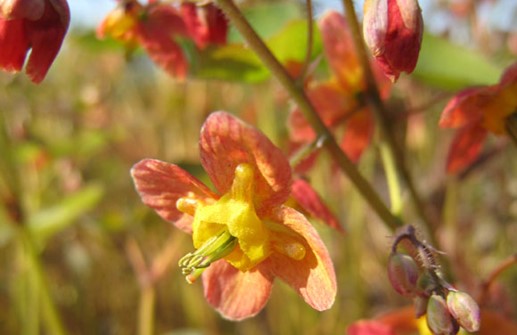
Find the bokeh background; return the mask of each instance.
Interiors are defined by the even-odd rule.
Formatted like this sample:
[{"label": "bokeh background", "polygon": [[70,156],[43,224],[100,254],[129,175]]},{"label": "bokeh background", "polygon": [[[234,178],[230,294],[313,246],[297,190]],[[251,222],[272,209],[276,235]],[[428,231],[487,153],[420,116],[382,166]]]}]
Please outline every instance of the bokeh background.
[{"label": "bokeh background", "polygon": [[[314,220],[315,225],[329,247],[337,270],[339,289],[335,306],[324,314],[312,310],[286,285],[278,281],[266,309],[254,318],[236,324],[222,319],[204,300],[200,283],[188,286],[176,265],[178,258],[192,249],[190,237],[172,227],[140,202],[128,173],[132,165],[143,158],[155,158],[178,164],[207,182],[199,161],[197,143],[200,126],[211,111],[220,110],[231,112],[262,129],[279,147],[288,150],[286,120],[292,103],[274,80],[252,83],[191,79],[179,83],[155,67],[142,52],[126,60],[123,49],[113,41],[97,41],[94,27],[116,3],[106,0],[70,0],[73,24],[62,49],[44,82],[36,87],[23,75],[0,74],[1,156],[0,265],[0,334],[50,334],[57,319],[61,319],[67,334],[145,334],[145,325],[153,324],[152,334],[344,334],[347,324],[411,303],[393,292],[384,273],[392,236],[347,181],[333,167],[329,156],[322,155],[308,177],[347,230],[343,236]],[[401,129],[401,142],[407,145],[406,157],[419,189],[437,218],[449,218],[434,229],[458,282],[471,292],[501,260],[517,251],[517,203],[516,148],[503,140],[492,138],[486,149],[486,159],[475,170],[453,182],[444,173],[444,162],[452,132],[438,129],[437,122],[445,102],[458,89],[470,84],[494,84],[503,68],[516,56],[517,10],[514,1],[427,1],[421,1],[429,24],[429,42],[435,38],[459,49],[454,55],[443,56],[440,43],[429,44],[414,77],[402,76],[388,105],[394,111],[393,124]],[[517,298],[517,269],[510,269],[498,281],[492,302],[501,313],[514,318]],[[386,200],[387,192],[376,146],[371,147],[358,166]],[[331,7],[339,8],[338,1],[318,2],[318,14]],[[405,212],[408,222],[419,225],[409,205]],[[157,278],[151,286],[147,278],[150,269]],[[397,111],[411,112],[409,118],[396,116]],[[13,223],[18,208],[22,208],[23,216]],[[250,7],[262,1],[242,2]],[[458,201],[444,206],[450,198]],[[459,63],[469,68],[458,69]]]}]

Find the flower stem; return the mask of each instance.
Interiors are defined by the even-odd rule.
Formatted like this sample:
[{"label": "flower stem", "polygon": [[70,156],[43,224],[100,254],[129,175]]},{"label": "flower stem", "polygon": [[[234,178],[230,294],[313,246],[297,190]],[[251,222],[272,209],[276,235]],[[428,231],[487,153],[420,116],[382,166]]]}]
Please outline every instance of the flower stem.
[{"label": "flower stem", "polygon": [[47,281],[44,274],[43,267],[39,258],[33,238],[27,230],[25,226],[21,226],[18,232],[20,240],[24,247],[25,252],[29,261],[29,265],[38,289],[39,297],[41,304],[41,308],[45,323],[46,329],[49,334],[62,335],[66,334],[65,328],[64,328],[58,312],[52,300]]},{"label": "flower stem", "polygon": [[348,177],[364,198],[389,228],[393,230],[401,224],[400,220],[390,212],[370,183],[362,176],[354,165],[341,149],[330,132],[322,121],[307,97],[303,91],[298,87],[282,65],[265,44],[252,27],[232,0],[217,0],[217,3],[243,37],[249,46],[261,60],[264,64],[287,91],[298,106],[307,120],[312,126],[318,137],[326,138],[324,145],[340,168]]},{"label": "flower stem", "polygon": [[490,273],[487,279],[482,282],[481,287],[481,293],[478,301],[480,305],[483,305],[486,301],[491,286],[495,281],[504,271],[517,264],[517,252],[504,260]]},{"label": "flower stem", "polygon": [[392,130],[389,124],[388,115],[386,108],[382,101],[373,73],[364,41],[362,35],[360,27],[355,11],[354,5],[352,0],[342,0],[345,10],[347,19],[354,41],[360,62],[361,62],[366,87],[365,92],[366,100],[373,112],[379,125],[382,137],[387,144],[389,149],[387,153],[393,156],[393,160],[408,189],[414,206],[417,213],[430,232],[433,226],[429,217],[425,211],[423,203],[403,159],[401,151],[397,144]]}]

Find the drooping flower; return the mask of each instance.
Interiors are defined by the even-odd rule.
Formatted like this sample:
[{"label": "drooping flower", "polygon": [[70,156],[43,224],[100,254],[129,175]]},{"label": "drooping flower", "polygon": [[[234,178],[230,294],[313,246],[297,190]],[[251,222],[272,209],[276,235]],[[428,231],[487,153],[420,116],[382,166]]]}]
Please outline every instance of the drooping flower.
[{"label": "drooping flower", "polygon": [[494,85],[468,88],[460,92],[448,102],[441,115],[440,126],[446,128],[458,128],[450,148],[447,160],[447,172],[454,174],[462,170],[472,164],[478,156],[482,148],[483,143],[489,132],[498,135],[509,135],[516,139],[517,131],[515,117],[517,110],[517,63],[513,63],[504,73],[499,83]]},{"label": "drooping flower", "polygon": [[100,39],[109,36],[122,42],[129,48],[133,48],[137,45],[141,45],[146,51],[151,59],[158,65],[171,75],[180,79],[185,78],[188,68],[188,64],[184,54],[180,47],[174,39],[180,37],[187,36],[187,30],[184,22],[178,10],[173,6],[156,2],[150,2],[144,6],[139,3],[135,0],[121,2],[104,20],[98,28],[97,34]]},{"label": "drooping flower", "polygon": [[179,7],[157,1],[150,1],[145,5],[141,5],[137,0],[127,0],[119,4],[104,20],[98,28],[97,34],[100,39],[109,36],[124,43],[129,50],[141,45],[153,61],[171,75],[179,79],[184,79],[188,71],[187,57],[178,43],[178,39],[192,39],[198,48],[202,49],[211,44],[226,44],[228,25],[220,9],[211,3],[200,5],[187,2],[181,3]]},{"label": "drooping flower", "polygon": [[420,7],[417,0],[365,0],[364,8],[363,34],[366,43],[378,63],[381,67],[387,77],[392,81],[396,81],[401,72],[411,73],[414,69],[417,62],[422,40],[423,28],[423,21]]},{"label": "drooping flower", "polygon": [[209,116],[201,130],[200,147],[201,162],[217,191],[213,192],[193,176],[175,165],[156,160],[146,159],[136,164],[131,171],[137,189],[144,203],[157,211],[160,216],[193,235],[193,244],[197,250],[188,254],[179,261],[188,281],[192,282],[202,275],[206,299],[227,319],[238,320],[253,316],[263,308],[269,297],[274,278],[278,277],[296,290],[310,306],[318,310],[329,309],[333,303],[336,292],[335,274],[328,252],[314,228],[301,213],[284,205],[291,192],[291,169],[285,156],[261,132],[224,112],[216,112]]},{"label": "drooping flower", "polygon": [[34,83],[42,82],[59,51],[68,28],[70,19],[70,12],[66,0],[8,0],[0,2],[0,69],[11,72],[17,72],[22,69],[28,52],[31,51],[25,72]]},{"label": "drooping flower", "polygon": [[[308,83],[306,88],[307,94],[325,124],[332,129],[341,126],[345,129],[341,141],[341,146],[351,160],[357,161],[370,142],[374,127],[372,113],[365,107],[358,97],[365,88],[363,73],[348,25],[344,17],[336,11],[328,11],[319,22],[319,27],[321,31],[326,56],[333,74],[330,79],[323,82],[313,81]],[[290,114],[289,123],[291,141],[298,143],[309,143],[315,140],[315,133],[300,111],[296,109]],[[375,66],[378,82],[384,98],[389,94],[389,83]]]}]

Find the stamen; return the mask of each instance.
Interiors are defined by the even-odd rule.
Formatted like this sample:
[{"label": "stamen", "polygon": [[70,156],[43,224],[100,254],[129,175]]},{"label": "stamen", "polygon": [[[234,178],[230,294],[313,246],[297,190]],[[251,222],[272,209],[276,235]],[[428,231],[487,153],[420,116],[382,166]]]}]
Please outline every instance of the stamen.
[{"label": "stamen", "polygon": [[295,260],[301,260],[305,257],[306,253],[306,249],[305,248],[301,243],[296,242],[293,242],[289,243],[279,243],[281,244],[275,243],[274,246],[275,250]]},{"label": "stamen", "polygon": [[252,167],[248,164],[242,163],[237,166],[235,170],[235,174],[233,182],[230,190],[231,198],[237,200],[244,201],[251,204],[254,190],[254,172]]},{"label": "stamen", "polygon": [[210,264],[226,256],[233,251],[237,243],[237,238],[229,234],[230,233],[225,230],[219,234],[209,239],[198,249],[195,251],[186,255],[179,260],[178,264],[182,268],[182,272],[186,277],[187,282],[192,283],[195,281]]},{"label": "stamen", "polygon": [[184,213],[189,215],[194,216],[197,208],[198,202],[197,200],[188,196],[187,197],[183,197],[178,199],[176,202],[176,208],[180,211]]}]

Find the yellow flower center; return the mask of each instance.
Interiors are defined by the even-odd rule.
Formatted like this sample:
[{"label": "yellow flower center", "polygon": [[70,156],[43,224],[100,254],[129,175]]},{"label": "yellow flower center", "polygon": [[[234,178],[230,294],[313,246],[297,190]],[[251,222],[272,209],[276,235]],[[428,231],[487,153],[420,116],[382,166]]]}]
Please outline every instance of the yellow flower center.
[{"label": "yellow flower center", "polygon": [[247,164],[241,164],[236,167],[234,179],[230,190],[219,199],[213,202],[205,202],[199,201],[190,196],[179,199],[176,204],[178,209],[183,212],[194,216],[193,227],[193,243],[196,251],[188,254],[180,260],[179,264],[187,278],[187,281],[192,282],[212,263],[223,258],[236,268],[242,271],[248,271],[264,260],[274,251],[296,260],[304,259],[306,251],[304,246],[297,238],[296,233],[285,231],[279,225],[261,220],[256,213],[254,203],[255,181],[253,168]]}]

